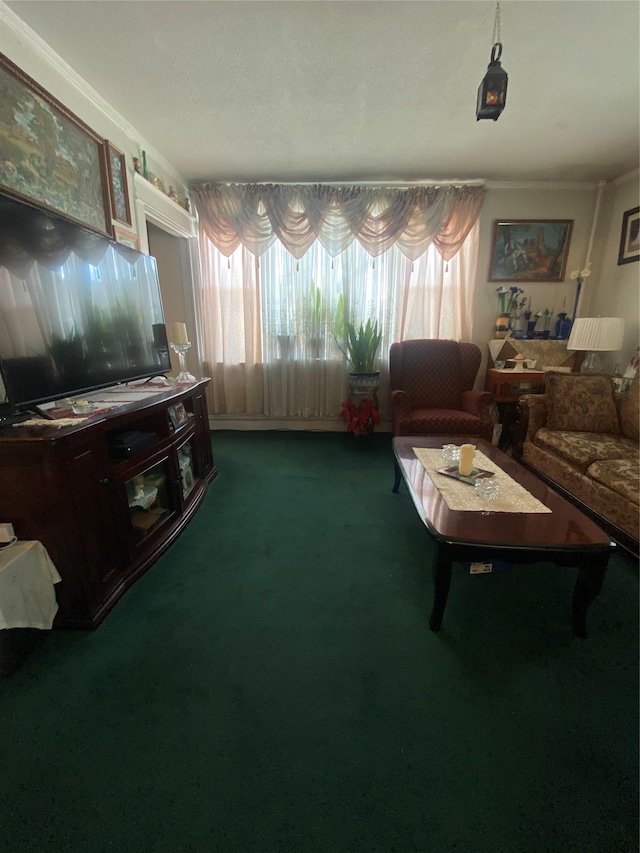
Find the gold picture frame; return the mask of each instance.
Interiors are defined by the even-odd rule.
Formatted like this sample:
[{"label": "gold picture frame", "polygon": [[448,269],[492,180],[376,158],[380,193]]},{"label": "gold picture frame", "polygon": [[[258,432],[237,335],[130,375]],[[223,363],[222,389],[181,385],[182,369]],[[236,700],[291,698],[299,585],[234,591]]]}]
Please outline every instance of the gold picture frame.
[{"label": "gold picture frame", "polygon": [[560,282],[564,280],[573,224],[573,220],[526,219],[528,220],[494,220],[494,227],[488,280],[494,282]]}]

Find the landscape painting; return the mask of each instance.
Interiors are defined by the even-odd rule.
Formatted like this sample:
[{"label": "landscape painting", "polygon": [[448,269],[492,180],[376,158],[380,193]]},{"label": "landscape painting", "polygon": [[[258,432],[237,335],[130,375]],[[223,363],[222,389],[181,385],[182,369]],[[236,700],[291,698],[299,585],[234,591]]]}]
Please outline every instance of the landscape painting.
[{"label": "landscape painting", "polygon": [[564,280],[573,220],[512,220],[508,221],[495,221],[489,275],[489,281],[536,282],[559,282]]},{"label": "landscape painting", "polygon": [[0,54],[0,189],[84,225],[97,232],[110,236],[106,187],[106,168],[103,140],[8,59]]}]

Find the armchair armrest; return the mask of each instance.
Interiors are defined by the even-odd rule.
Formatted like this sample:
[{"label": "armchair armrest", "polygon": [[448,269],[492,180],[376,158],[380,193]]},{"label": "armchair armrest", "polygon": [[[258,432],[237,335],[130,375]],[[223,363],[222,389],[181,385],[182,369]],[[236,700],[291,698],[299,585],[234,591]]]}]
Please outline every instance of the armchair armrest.
[{"label": "armchair armrest", "polygon": [[402,422],[410,420],[411,412],[411,405],[409,397],[406,391],[400,390],[393,390],[391,393],[391,402],[393,429],[394,436],[403,435]]},{"label": "armchair armrest", "polygon": [[475,415],[485,422],[492,422],[492,408],[494,404],[494,395],[487,391],[475,390],[463,391],[462,398],[462,410],[471,414]]}]

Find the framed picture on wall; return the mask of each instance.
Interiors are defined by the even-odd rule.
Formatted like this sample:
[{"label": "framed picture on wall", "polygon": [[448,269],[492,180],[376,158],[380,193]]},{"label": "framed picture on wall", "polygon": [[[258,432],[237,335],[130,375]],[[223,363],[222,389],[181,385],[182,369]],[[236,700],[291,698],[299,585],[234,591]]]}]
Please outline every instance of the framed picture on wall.
[{"label": "framed picture on wall", "polygon": [[627,211],[623,215],[623,219],[618,259],[618,265],[625,264],[640,260],[640,207],[636,207]]},{"label": "framed picture on wall", "polygon": [[112,218],[122,223],[130,226],[132,224],[126,170],[125,155],[111,143],[107,140],[106,145],[109,182],[109,190]]},{"label": "framed picture on wall", "polygon": [[126,247],[140,251],[140,242],[137,234],[118,227],[117,225],[114,225],[114,236],[117,243]]},{"label": "framed picture on wall", "polygon": [[101,234],[111,236],[110,208],[108,199],[106,153],[103,139],[6,57],[0,53],[0,152],[0,189],[10,195],[62,216]]},{"label": "framed picture on wall", "polygon": [[573,220],[495,220],[494,225],[489,274],[489,281],[536,282],[559,282],[564,280],[567,260],[573,224]]}]

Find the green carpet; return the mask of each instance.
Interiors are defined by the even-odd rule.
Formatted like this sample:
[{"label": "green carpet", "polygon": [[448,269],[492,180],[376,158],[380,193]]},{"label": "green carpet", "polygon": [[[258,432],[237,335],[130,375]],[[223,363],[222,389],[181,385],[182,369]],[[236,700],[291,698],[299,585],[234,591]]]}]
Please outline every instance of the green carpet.
[{"label": "green carpet", "polygon": [[198,514],[173,546],[130,590],[95,632],[56,631],[46,635],[19,671],[0,682],[0,851],[58,851],[138,853],[315,851],[521,853],[627,853],[638,850],[638,570],[634,561],[620,552],[612,559],[602,593],[589,610],[587,641],[571,637],[568,608],[576,572],[542,564],[476,577],[456,565],[442,632],[428,631],[433,550],[404,487],[394,495],[390,436],[376,436],[369,450],[354,450],[343,433],[212,432],[218,474]]}]

